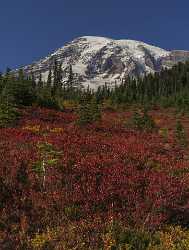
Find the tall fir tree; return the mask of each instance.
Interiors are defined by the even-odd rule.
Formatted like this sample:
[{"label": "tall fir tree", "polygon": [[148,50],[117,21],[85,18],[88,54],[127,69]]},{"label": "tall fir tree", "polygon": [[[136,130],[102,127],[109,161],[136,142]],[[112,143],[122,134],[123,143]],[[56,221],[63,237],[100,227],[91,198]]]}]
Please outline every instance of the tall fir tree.
[{"label": "tall fir tree", "polygon": [[53,77],[53,83],[52,92],[52,96],[55,97],[56,93],[60,91],[58,90],[61,90],[62,86],[62,66],[61,62],[59,65],[57,61],[58,60],[54,60],[54,64]]},{"label": "tall fir tree", "polygon": [[60,88],[62,85],[62,64],[61,62],[58,66],[57,77],[57,84]]},{"label": "tall fir tree", "polygon": [[41,88],[43,87],[42,74],[40,72],[38,83],[38,87]]},{"label": "tall fir tree", "polygon": [[35,77],[33,71],[31,74],[31,81],[33,89],[37,88],[36,87],[36,82]]},{"label": "tall fir tree", "polygon": [[58,64],[56,59],[54,60],[53,73],[53,82],[54,86],[57,84],[58,80]]},{"label": "tall fir tree", "polygon": [[52,81],[52,71],[50,67],[47,81],[47,86],[50,87],[51,87]]},{"label": "tall fir tree", "polygon": [[67,87],[72,89],[73,88],[74,76],[73,71],[71,63],[69,67],[69,72],[67,84]]}]

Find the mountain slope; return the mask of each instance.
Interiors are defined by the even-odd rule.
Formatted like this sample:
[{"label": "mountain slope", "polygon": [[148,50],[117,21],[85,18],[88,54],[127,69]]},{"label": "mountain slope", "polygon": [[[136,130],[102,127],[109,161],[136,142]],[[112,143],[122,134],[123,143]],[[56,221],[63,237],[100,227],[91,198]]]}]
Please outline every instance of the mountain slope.
[{"label": "mountain slope", "polygon": [[33,72],[36,78],[38,78],[41,72],[43,80],[47,80],[48,72],[52,66],[55,59],[62,64],[62,72],[63,82],[66,81],[69,73],[69,66],[72,65],[75,80],[81,82],[84,87],[89,86],[92,88],[96,89],[97,87],[106,83],[111,84],[115,84],[115,80],[119,84],[120,81],[127,76],[138,76],[159,71],[163,68],[166,67],[170,68],[179,61],[186,61],[189,57],[189,51],[169,51],[137,41],[131,40],[115,40],[102,37],[85,36],[76,39],[64,46],[45,58],[30,65],[24,67],[24,71],[28,75]]}]

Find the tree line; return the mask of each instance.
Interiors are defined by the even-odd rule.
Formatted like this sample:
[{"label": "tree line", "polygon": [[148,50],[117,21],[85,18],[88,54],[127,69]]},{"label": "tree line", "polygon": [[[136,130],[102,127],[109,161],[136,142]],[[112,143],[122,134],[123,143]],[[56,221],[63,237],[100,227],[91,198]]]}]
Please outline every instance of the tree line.
[{"label": "tree line", "polygon": [[122,80],[122,83],[111,88],[107,85],[102,86],[97,89],[97,91],[90,90],[89,88],[82,88],[81,82],[75,78],[71,64],[68,69],[68,75],[66,79],[63,79],[62,69],[62,65],[55,60],[53,66],[49,71],[47,81],[43,81],[41,73],[39,75],[37,80],[33,74],[26,76],[21,68],[16,74],[9,69],[4,74],[0,74],[0,103],[29,106],[34,104],[43,107],[63,109],[63,102],[68,101],[77,104],[83,103],[83,99],[86,102],[90,102],[95,99],[98,104],[103,104],[106,102],[113,106],[138,104],[141,105],[159,105],[165,107],[173,106],[180,109],[189,110],[189,62],[183,63],[179,63],[171,69],[163,69],[161,72],[153,74],[149,74],[139,78],[132,78],[128,77]]},{"label": "tree line", "polygon": [[95,94],[98,100],[101,101],[105,99],[109,99],[112,104],[130,104],[153,105],[157,105],[161,106],[166,107],[174,106],[180,109],[189,109],[189,62],[183,63],[180,62],[171,69],[163,69],[161,72],[153,74],[149,74],[139,78],[125,78],[119,86],[115,85],[115,88],[111,89],[105,86],[99,88]]}]

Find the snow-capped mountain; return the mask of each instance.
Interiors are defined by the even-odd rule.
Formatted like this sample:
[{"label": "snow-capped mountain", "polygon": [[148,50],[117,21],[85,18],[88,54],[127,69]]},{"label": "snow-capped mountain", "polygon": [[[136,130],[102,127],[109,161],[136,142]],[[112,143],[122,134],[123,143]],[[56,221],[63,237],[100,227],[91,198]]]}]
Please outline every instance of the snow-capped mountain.
[{"label": "snow-capped mountain", "polygon": [[85,87],[89,86],[91,88],[96,89],[97,87],[106,83],[111,85],[112,84],[118,83],[127,76],[138,76],[150,73],[159,72],[162,68],[166,67],[170,68],[179,61],[186,61],[189,57],[189,51],[168,51],[139,41],[131,40],[115,40],[103,37],[85,36],[76,39],[59,49],[45,58],[28,66],[23,67],[27,76],[33,72],[36,78],[38,78],[41,72],[43,81],[47,80],[49,70],[52,66],[55,59],[60,63],[62,63],[62,73],[63,81],[67,80],[70,65],[72,65],[75,80],[80,83]]}]

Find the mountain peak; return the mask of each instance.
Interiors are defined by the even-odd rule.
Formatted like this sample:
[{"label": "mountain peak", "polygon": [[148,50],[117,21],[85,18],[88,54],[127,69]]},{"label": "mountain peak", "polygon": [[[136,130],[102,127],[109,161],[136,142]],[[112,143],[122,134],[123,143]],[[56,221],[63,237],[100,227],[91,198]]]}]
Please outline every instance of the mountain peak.
[{"label": "mountain peak", "polygon": [[85,87],[89,85],[90,87],[95,89],[100,86],[106,83],[110,85],[118,84],[127,76],[131,76],[135,77],[150,73],[159,72],[165,67],[170,68],[178,62],[188,60],[189,58],[189,51],[179,51],[181,50],[168,51],[155,46],[150,45],[144,42],[126,39],[117,40],[105,37],[91,36],[83,36],[75,39],[45,58],[28,66],[24,67],[25,74],[30,74],[33,72],[37,79],[41,72],[43,80],[47,81],[48,71],[52,66],[54,59],[62,63],[62,72],[63,81],[66,81],[68,74],[68,67],[72,65],[75,80],[80,83]]}]

